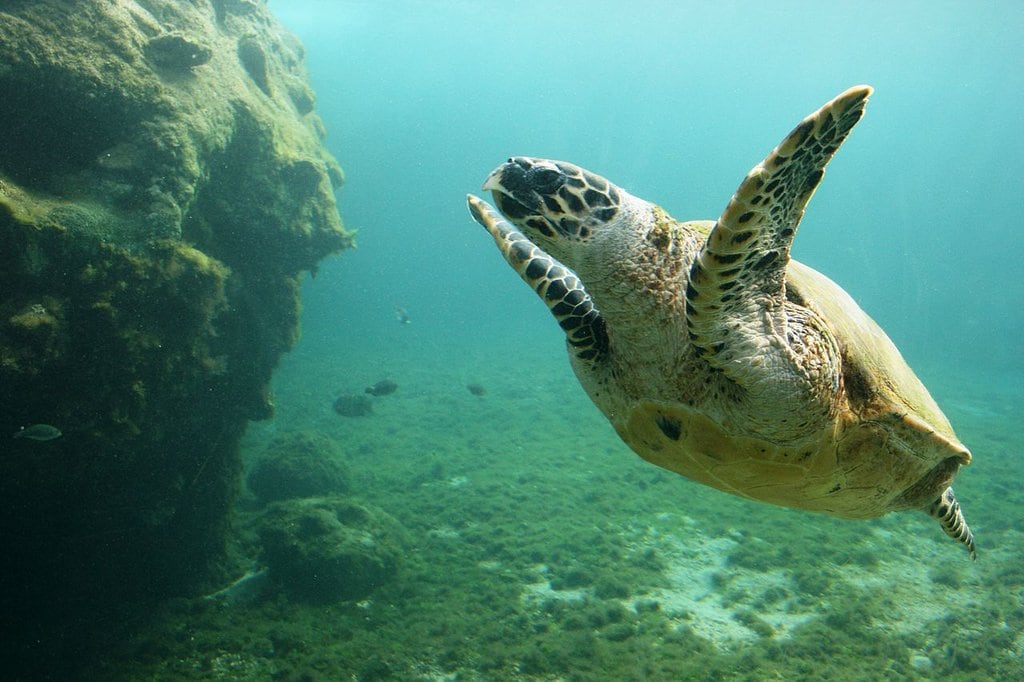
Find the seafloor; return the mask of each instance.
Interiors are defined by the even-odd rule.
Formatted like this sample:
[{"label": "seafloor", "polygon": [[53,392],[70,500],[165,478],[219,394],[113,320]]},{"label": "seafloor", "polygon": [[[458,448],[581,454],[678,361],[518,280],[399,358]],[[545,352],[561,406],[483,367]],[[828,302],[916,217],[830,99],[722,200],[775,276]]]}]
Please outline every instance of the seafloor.
[{"label": "seafloor", "polygon": [[[337,440],[353,473],[353,496],[390,513],[408,529],[409,544],[398,579],[357,604],[301,605],[274,594],[255,604],[230,607],[200,599],[172,604],[153,625],[125,635],[121,649],[90,673],[97,679],[170,680],[513,680],[1020,679],[1024,674],[1024,535],[1019,525],[1024,504],[1021,421],[1024,405],[1019,387],[933,369],[921,373],[976,459],[955,486],[980,543],[977,563],[923,514],[898,513],[873,522],[846,521],[751,503],[702,487],[645,463],[628,451],[580,390],[556,341],[497,352],[485,348],[420,346],[411,342],[362,352],[327,336],[307,338],[288,356],[275,381],[276,419],[250,429],[246,450],[255,452],[280,431],[317,430]],[[386,376],[401,385],[395,394],[375,398],[373,416],[341,418],[330,407],[337,394],[359,390]],[[487,388],[484,397],[469,393],[469,382]]]}]

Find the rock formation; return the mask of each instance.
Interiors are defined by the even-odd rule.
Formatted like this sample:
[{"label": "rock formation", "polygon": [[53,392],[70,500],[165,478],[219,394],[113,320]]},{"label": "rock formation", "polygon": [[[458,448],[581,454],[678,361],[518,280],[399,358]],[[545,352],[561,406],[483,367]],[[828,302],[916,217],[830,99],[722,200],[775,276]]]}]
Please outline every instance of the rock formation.
[{"label": "rock formation", "polygon": [[314,497],[287,500],[271,504],[259,519],[258,531],[263,547],[263,559],[273,580],[292,599],[316,603],[364,599],[396,576],[406,539],[405,532],[399,522],[381,510],[338,497]]},{"label": "rock formation", "polygon": [[[344,181],[340,168],[322,145],[324,133],[306,77],[302,46],[276,22],[259,0],[91,0],[9,0],[0,5],[0,439],[0,531],[4,546],[0,566],[0,610],[25,637],[3,643],[4,653],[31,658],[50,632],[82,632],[98,615],[188,592],[223,578],[214,574],[223,552],[228,510],[239,479],[238,439],[248,421],[272,414],[267,384],[276,362],[297,337],[299,275],[353,242],[337,214],[333,191]],[[64,436],[44,442],[10,436],[36,422],[55,426]]]},{"label": "rock formation", "polygon": [[283,500],[318,496],[341,495],[349,491],[351,474],[337,443],[326,435],[315,431],[286,432],[273,439],[251,463],[246,480],[249,489],[260,505]]}]

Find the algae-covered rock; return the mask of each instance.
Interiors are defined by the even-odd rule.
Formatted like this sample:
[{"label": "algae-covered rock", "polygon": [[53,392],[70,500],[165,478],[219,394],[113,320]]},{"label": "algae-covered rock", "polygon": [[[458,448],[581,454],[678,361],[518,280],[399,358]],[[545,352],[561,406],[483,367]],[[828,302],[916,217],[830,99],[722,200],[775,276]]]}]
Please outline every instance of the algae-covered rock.
[{"label": "algae-covered rock", "polygon": [[289,499],[337,494],[347,492],[349,488],[349,470],[336,443],[324,434],[312,432],[293,432],[275,438],[256,459],[247,477],[248,487],[261,503],[266,503]]},{"label": "algae-covered rock", "polygon": [[188,70],[209,62],[213,52],[208,48],[183,35],[175,33],[165,33],[152,38],[146,43],[145,52],[152,62],[161,67],[180,70]]},{"label": "algae-covered rock", "polygon": [[[297,337],[299,277],[326,256],[353,244],[338,215],[334,194],[344,175],[322,143],[323,130],[306,77],[303,49],[270,15],[265,2],[246,0],[94,0],[17,0],[0,4],[0,441],[7,442],[0,463],[0,525],[10,547],[0,556],[0,614],[16,623],[3,631],[24,633],[24,642],[0,641],[0,659],[19,648],[24,659],[48,660],[47,630],[67,639],[118,630],[89,624],[110,611],[196,590],[209,582],[224,550],[228,510],[239,483],[238,441],[248,419],[264,419],[273,412],[267,385],[274,365]],[[8,436],[33,423],[51,424],[65,435],[46,444]]]},{"label": "algae-covered rock", "polygon": [[373,414],[372,400],[365,395],[359,394],[343,394],[336,399],[333,404],[333,409],[337,414],[347,417],[365,417]]},{"label": "algae-covered rock", "polygon": [[286,593],[297,599],[316,602],[364,599],[376,589],[394,578],[398,570],[405,531],[395,519],[384,512],[338,497],[323,497],[284,501],[271,505],[260,520],[259,536],[263,546],[263,558],[271,573]]}]

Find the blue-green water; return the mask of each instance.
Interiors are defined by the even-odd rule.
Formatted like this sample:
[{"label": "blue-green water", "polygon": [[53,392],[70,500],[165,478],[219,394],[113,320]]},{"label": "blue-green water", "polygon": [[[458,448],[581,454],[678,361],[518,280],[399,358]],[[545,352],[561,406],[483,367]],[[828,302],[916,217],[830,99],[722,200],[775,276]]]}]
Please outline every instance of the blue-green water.
[{"label": "blue-green water", "polygon": [[[986,679],[1024,676],[1024,536],[1021,532],[1024,395],[1021,197],[1024,186],[1023,6],[1018,3],[748,2],[274,2],[270,7],[303,42],[329,145],[349,177],[338,198],[347,226],[358,230],[358,248],[326,262],[304,288],[303,337],[275,377],[276,418],[252,428],[246,444],[254,454],[274,435],[298,429],[325,432],[347,453],[358,496],[397,517],[411,533],[408,566],[398,585],[358,605],[287,609],[278,604],[198,626],[225,629],[193,654],[212,678],[221,669],[252,679],[352,676],[356,679]],[[876,87],[866,115],[833,161],[803,220],[793,255],[839,282],[883,326],[939,401],[976,459],[956,485],[978,538],[980,559],[974,564],[922,514],[896,514],[874,522],[843,521],[739,501],[656,469],[631,454],[580,390],[567,364],[561,331],[469,217],[463,198],[511,154],[566,159],[595,171],[682,219],[715,219],[743,177],[802,117],[857,82]],[[385,377],[401,384],[397,394],[376,400],[373,417],[346,420],[332,413],[331,400]],[[156,668],[167,673],[190,669],[182,660]],[[487,387],[482,399],[465,390],[468,382]],[[408,310],[410,325],[395,320],[394,306]]]},{"label": "blue-green water", "polygon": [[544,311],[501,265],[491,245],[466,217],[462,196],[477,189],[488,172],[511,154],[566,159],[598,172],[643,198],[662,204],[678,219],[716,218],[746,172],[804,116],[848,86],[865,82],[877,88],[865,119],[835,159],[804,220],[793,255],[837,280],[878,320],[921,372],[969,371],[999,378],[1018,377],[1024,367],[1017,338],[1024,324],[1020,215],[1024,152],[1019,99],[1024,87],[1019,39],[1024,13],[1017,3],[780,3],[553,3],[527,1],[510,5],[470,2],[276,2],[272,9],[305,42],[320,113],[330,130],[329,144],[350,175],[340,201],[348,226],[361,230],[360,250],[325,265],[320,279],[308,289],[306,326],[355,325],[373,346],[398,333],[389,311],[396,301],[409,309],[422,333],[447,343],[464,332],[480,344],[534,342],[533,334],[557,336]]}]

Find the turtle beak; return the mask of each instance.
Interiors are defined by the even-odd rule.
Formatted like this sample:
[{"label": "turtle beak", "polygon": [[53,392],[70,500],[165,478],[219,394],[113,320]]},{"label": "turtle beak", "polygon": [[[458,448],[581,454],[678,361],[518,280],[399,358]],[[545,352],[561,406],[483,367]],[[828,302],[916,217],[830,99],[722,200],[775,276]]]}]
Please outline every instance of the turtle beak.
[{"label": "turtle beak", "polygon": [[503,189],[501,178],[505,168],[508,164],[506,163],[493,170],[488,176],[482,186],[482,191],[502,191]]},{"label": "turtle beak", "polygon": [[523,218],[530,214],[537,215],[543,210],[545,198],[552,195],[560,189],[566,181],[566,175],[551,161],[526,157],[513,157],[491,172],[483,184],[483,189],[491,191],[499,209],[510,219]]},{"label": "turtle beak", "polygon": [[520,157],[513,157],[492,171],[485,180],[482,189],[491,192],[495,205],[506,217],[514,221],[537,213],[540,203],[540,199],[535,192],[531,191],[526,181],[526,171],[521,163],[517,163]]}]

